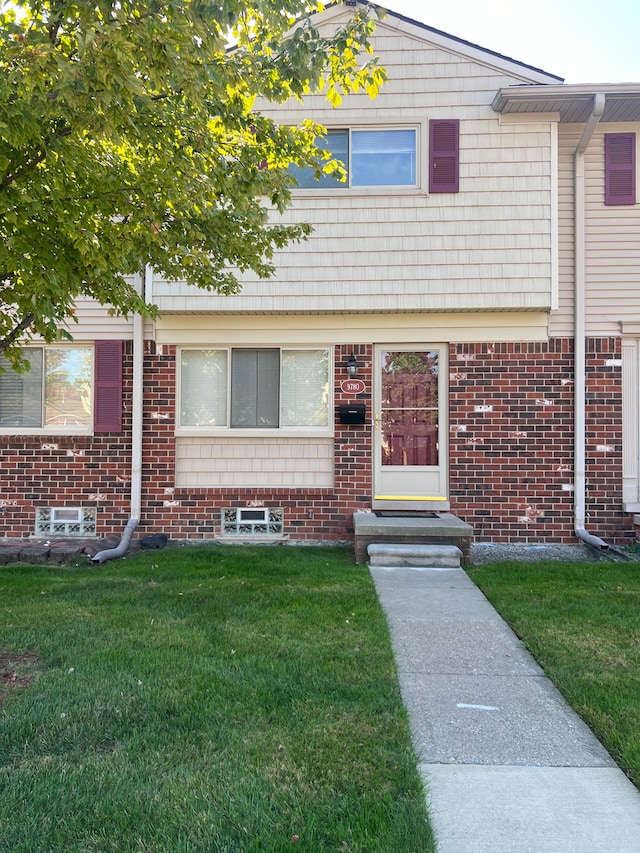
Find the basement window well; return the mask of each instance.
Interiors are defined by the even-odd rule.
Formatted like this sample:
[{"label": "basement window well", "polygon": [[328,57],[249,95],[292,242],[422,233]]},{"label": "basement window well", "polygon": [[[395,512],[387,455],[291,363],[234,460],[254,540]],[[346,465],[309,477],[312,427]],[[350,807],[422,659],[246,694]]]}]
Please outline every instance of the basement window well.
[{"label": "basement window well", "polygon": [[37,507],[36,512],[36,521],[35,532],[37,536],[53,536],[57,535],[68,536],[96,536],[96,521],[97,511],[95,507]]},{"label": "basement window well", "polygon": [[266,536],[279,537],[283,535],[284,529],[284,513],[282,508],[228,508],[222,510],[222,535],[237,537],[262,537]]}]

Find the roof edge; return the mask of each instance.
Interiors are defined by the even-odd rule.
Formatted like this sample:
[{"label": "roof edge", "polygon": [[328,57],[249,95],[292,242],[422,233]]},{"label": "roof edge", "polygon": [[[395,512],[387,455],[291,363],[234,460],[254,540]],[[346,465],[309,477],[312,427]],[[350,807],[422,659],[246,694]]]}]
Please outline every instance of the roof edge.
[{"label": "roof edge", "polygon": [[[447,40],[473,51],[477,51],[491,57],[545,77],[560,84],[564,82],[564,78],[495,51],[456,36],[394,11],[386,6],[364,0],[351,0],[347,2],[336,1],[325,8],[328,9],[339,7],[367,7],[383,11],[389,16],[436,36],[441,39]],[[539,85],[548,85],[544,82]]]}]

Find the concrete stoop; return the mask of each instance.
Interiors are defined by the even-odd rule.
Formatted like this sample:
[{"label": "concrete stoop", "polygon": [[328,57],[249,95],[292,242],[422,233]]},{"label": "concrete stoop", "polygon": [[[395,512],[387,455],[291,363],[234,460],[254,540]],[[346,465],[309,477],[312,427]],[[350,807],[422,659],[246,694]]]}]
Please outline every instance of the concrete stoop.
[{"label": "concrete stoop", "polygon": [[462,552],[458,547],[450,545],[414,545],[392,544],[372,544],[368,546],[369,563],[371,567],[398,568],[415,568],[448,569],[461,567]]},{"label": "concrete stoop", "polygon": [[[470,565],[473,527],[451,513],[437,512],[431,513],[403,514],[359,511],[353,514],[356,563],[366,562],[372,545],[386,546],[391,545],[411,548],[434,547],[454,547],[460,551],[462,566]],[[421,554],[415,559],[422,559]]]}]

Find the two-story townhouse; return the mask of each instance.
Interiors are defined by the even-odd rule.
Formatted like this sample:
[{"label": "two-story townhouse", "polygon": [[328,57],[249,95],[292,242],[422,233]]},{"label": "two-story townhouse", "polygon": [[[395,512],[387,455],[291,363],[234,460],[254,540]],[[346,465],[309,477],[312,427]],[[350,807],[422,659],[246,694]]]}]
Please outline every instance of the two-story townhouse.
[{"label": "two-story townhouse", "polygon": [[[0,536],[119,533],[129,517],[139,518],[142,533],[163,531],[174,539],[273,537],[304,541],[347,541],[353,538],[353,514],[359,510],[401,514],[450,513],[471,524],[478,539],[573,542],[576,536],[618,544],[634,539],[633,514],[640,509],[639,430],[640,315],[635,156],[640,120],[640,86],[564,86],[560,78],[390,12],[378,25],[373,42],[390,79],[376,100],[354,93],[335,111],[320,95],[268,110],[280,123],[293,124],[311,116],[328,128],[327,145],[347,166],[347,182],[312,181],[302,172],[287,219],[313,222],[311,239],[278,252],[276,278],[266,282],[244,277],[240,295],[216,296],[144,272],[136,283],[162,311],[156,322],[109,318],[98,305],[79,304],[73,346],[35,348],[29,376],[0,375]],[[333,27],[349,10],[336,5],[319,17],[319,26]]]}]

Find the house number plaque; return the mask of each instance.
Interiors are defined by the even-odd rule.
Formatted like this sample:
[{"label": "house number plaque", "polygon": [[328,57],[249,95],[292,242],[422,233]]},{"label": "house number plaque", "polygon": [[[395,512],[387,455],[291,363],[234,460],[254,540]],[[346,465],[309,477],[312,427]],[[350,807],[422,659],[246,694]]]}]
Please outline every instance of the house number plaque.
[{"label": "house number plaque", "polygon": [[357,379],[349,379],[341,382],[341,389],[343,393],[354,395],[362,393],[365,391],[365,385],[364,381]]}]

